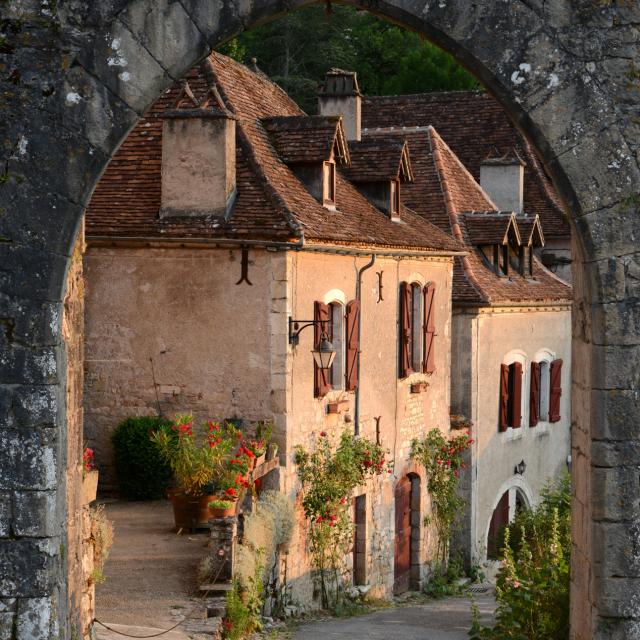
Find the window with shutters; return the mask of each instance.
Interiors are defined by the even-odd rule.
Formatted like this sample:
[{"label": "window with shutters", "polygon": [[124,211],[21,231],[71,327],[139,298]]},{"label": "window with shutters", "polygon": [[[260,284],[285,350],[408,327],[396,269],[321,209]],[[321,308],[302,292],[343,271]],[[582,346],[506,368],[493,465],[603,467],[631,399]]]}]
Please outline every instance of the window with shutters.
[{"label": "window with shutters", "polygon": [[335,352],[335,357],[330,372],[330,383],[333,389],[344,389],[345,365],[345,314],[343,305],[339,302],[335,301],[329,304],[330,310],[330,320],[328,333],[328,337],[332,344]]},{"label": "window with shutters", "polygon": [[544,360],[539,363],[540,370],[539,375],[539,386],[540,390],[539,403],[539,420],[543,422],[548,422],[549,416],[550,383],[550,363],[548,360]]},{"label": "window with shutters", "polygon": [[418,282],[411,285],[411,327],[412,331],[411,350],[411,365],[414,372],[420,371],[422,363],[422,339],[423,311],[422,304],[423,300],[422,287]]},{"label": "window with shutters", "polygon": [[525,396],[523,392],[525,379],[524,357],[518,355],[517,359],[509,358],[501,365],[500,374],[499,431],[521,428],[525,414]]},{"label": "window with shutters", "polygon": [[435,370],[435,283],[429,283],[424,286],[416,282],[410,283],[402,282],[400,286],[399,317],[399,377],[404,378],[416,372],[432,374]]}]

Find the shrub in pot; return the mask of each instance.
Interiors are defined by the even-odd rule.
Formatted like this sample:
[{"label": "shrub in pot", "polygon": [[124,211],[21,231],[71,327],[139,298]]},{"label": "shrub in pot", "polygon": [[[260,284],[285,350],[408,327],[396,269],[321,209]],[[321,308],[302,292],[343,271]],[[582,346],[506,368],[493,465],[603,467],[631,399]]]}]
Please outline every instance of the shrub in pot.
[{"label": "shrub in pot", "polygon": [[[230,475],[231,463],[235,460],[240,461],[239,453],[232,457],[234,451],[238,448],[242,451],[242,434],[233,424],[210,421],[194,430],[193,418],[189,415],[177,416],[169,431],[159,430],[151,436],[152,441],[157,445],[163,457],[170,466],[177,484],[177,490],[171,497],[174,508],[175,525],[179,528],[193,528],[207,524],[210,516],[208,503],[216,499],[215,493],[223,491]],[[241,467],[244,469],[246,464],[243,459]]]},{"label": "shrub in pot", "polygon": [[117,426],[112,436],[115,466],[118,482],[122,496],[130,500],[149,500],[163,497],[172,480],[171,467],[163,457],[158,447],[150,438],[151,433],[164,432],[171,434],[171,422],[159,416],[128,417]]}]

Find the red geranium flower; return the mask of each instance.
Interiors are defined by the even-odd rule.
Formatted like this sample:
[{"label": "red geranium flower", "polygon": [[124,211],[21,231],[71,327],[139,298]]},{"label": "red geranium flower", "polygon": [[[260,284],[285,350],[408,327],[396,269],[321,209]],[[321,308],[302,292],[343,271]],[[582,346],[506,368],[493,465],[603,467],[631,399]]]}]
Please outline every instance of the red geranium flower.
[{"label": "red geranium flower", "polygon": [[225,490],[225,494],[229,496],[237,496],[238,494],[237,490],[235,488],[231,487],[230,487]]}]

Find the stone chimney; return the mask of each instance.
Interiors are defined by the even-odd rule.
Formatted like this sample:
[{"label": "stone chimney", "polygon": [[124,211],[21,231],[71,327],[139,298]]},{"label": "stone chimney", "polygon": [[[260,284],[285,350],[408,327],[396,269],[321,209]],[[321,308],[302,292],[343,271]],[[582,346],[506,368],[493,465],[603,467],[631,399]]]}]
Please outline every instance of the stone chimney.
[{"label": "stone chimney", "polygon": [[500,211],[512,211],[519,214],[523,212],[524,169],[525,163],[514,149],[505,155],[498,157],[488,157],[482,162],[480,170],[480,184]]},{"label": "stone chimney", "polygon": [[356,72],[333,68],[327,72],[325,79],[318,92],[318,114],[325,116],[334,116],[339,115],[343,117],[343,124],[348,141],[361,141],[361,101],[362,97],[358,85]]},{"label": "stone chimney", "polygon": [[189,86],[186,82],[174,107],[163,114],[161,205],[160,217],[178,216],[182,217],[197,216],[209,216],[228,217],[232,210],[236,193],[236,117],[228,111],[214,85],[202,103],[196,100]]}]

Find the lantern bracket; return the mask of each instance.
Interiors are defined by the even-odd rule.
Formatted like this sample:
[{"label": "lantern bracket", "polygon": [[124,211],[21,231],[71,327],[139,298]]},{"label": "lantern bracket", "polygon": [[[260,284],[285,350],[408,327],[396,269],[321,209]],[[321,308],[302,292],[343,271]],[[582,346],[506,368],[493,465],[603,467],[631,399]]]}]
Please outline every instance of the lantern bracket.
[{"label": "lantern bracket", "polygon": [[324,335],[326,335],[326,330],[329,320],[295,320],[291,317],[289,317],[289,344],[296,346],[299,344],[299,334],[306,328],[310,326],[321,326]]}]

